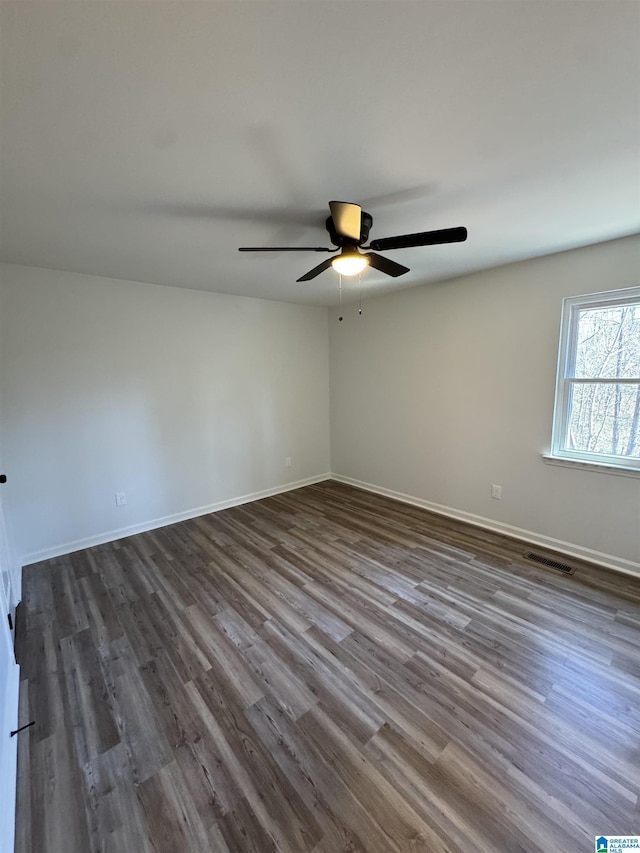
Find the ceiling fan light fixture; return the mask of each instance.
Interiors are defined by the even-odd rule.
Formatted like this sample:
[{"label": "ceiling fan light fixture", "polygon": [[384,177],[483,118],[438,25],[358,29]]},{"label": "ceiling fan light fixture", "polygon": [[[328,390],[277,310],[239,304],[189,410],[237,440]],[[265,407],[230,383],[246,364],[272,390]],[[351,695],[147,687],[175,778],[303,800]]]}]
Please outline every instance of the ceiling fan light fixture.
[{"label": "ceiling fan light fixture", "polygon": [[[462,242],[467,239],[467,228],[459,227],[420,232],[373,240],[365,247],[373,220],[370,214],[362,210],[359,205],[348,202],[331,201],[329,205],[331,214],[324,223],[333,247],[240,247],[240,252],[292,252],[305,251],[334,253],[341,249],[340,255],[325,260],[298,278],[297,282],[310,281],[331,267],[342,276],[357,276],[368,266],[384,274],[395,278],[410,272],[410,269],[378,253],[379,251]],[[359,251],[359,246],[371,250],[364,254]]]},{"label": "ceiling fan light fixture", "polygon": [[368,265],[368,259],[357,251],[350,251],[344,250],[341,254],[331,260],[331,265],[335,271],[344,276],[353,276],[362,272]]}]

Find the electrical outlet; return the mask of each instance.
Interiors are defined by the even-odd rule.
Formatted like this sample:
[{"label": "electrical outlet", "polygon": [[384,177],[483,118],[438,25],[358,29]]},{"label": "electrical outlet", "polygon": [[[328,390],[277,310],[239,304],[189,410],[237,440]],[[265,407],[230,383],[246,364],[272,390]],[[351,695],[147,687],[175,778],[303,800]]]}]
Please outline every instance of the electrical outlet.
[{"label": "electrical outlet", "polygon": [[286,457],[285,460],[285,467],[292,467],[292,458],[290,457]]},{"label": "electrical outlet", "polygon": [[491,498],[499,500],[502,498],[502,488],[500,485],[492,484],[491,487]]},{"label": "electrical outlet", "polygon": [[115,492],[115,498],[116,506],[123,506],[127,504],[126,492]]}]

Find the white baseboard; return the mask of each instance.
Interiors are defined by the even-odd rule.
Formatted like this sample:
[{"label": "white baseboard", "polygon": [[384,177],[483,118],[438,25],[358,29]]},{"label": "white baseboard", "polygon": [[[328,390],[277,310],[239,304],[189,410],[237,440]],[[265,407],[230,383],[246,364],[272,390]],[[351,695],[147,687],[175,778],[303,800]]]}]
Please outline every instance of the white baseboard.
[{"label": "white baseboard", "polygon": [[629,560],[600,552],[517,527],[419,498],[332,472],[330,479],[422,508],[441,515],[448,517],[541,547],[624,573],[640,577],[640,564]]},{"label": "white baseboard", "polygon": [[316,476],[174,514],[62,544],[24,555],[21,561],[22,566],[70,553],[207,514],[286,492],[331,479],[448,517],[544,548],[631,575],[640,576],[640,563],[635,562],[600,552],[487,518],[426,500],[335,473],[327,473]]},{"label": "white baseboard", "polygon": [[290,491],[330,479],[330,472],[320,475],[233,498],[147,521],[134,525],[105,532],[81,539],[61,544],[24,555],[21,561],[22,566],[64,555],[80,550],[118,540],[126,537],[229,508]]}]

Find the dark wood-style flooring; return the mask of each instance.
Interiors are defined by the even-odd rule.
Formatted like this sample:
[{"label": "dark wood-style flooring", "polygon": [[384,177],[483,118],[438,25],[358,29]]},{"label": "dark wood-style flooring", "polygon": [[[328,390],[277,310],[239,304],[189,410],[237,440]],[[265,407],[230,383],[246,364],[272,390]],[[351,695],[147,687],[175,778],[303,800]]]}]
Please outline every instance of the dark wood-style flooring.
[{"label": "dark wood-style flooring", "polygon": [[22,668],[20,723],[35,719],[36,725],[20,736],[17,853],[336,853],[592,851],[595,834],[640,833],[640,584],[633,579],[584,565],[568,578],[522,560],[526,546],[332,481],[55,559],[26,568],[17,652]]}]

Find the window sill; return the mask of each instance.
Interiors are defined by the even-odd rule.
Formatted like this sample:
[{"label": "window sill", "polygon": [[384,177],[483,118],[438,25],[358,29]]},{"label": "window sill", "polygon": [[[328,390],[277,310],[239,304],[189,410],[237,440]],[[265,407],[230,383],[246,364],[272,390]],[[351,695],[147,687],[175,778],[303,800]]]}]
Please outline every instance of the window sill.
[{"label": "window sill", "polygon": [[640,469],[615,465],[604,463],[598,463],[587,461],[555,456],[545,452],[542,456],[543,460],[546,464],[570,468],[575,468],[620,476],[631,477],[640,477]]}]

